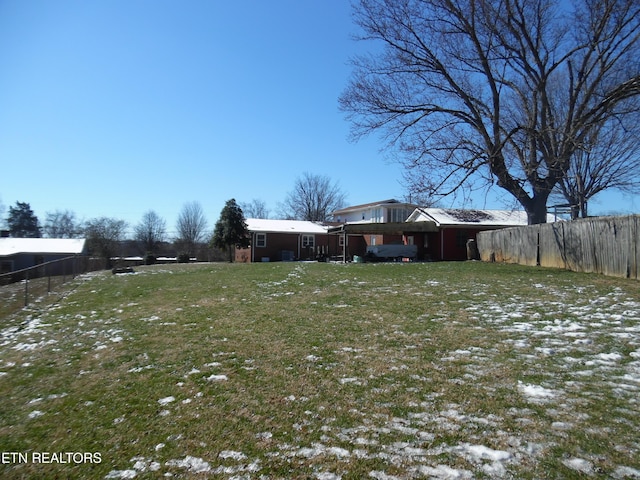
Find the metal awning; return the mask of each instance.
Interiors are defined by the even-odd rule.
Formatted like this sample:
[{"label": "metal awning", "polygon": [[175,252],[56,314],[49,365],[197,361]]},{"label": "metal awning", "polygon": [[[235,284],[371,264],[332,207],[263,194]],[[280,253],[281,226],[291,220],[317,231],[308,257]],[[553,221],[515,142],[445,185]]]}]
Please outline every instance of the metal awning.
[{"label": "metal awning", "polygon": [[328,228],[328,233],[337,235],[342,234],[394,234],[401,235],[413,233],[439,232],[435,222],[431,221],[421,221],[419,222],[405,222],[383,223],[348,223]]}]

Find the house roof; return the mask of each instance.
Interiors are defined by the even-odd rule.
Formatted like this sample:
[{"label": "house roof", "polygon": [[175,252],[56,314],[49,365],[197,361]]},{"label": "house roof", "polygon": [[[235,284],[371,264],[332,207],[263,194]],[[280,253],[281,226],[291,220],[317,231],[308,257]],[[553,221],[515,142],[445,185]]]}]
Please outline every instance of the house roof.
[{"label": "house roof", "polygon": [[245,220],[246,223],[250,232],[261,233],[276,233],[309,234],[326,234],[328,227],[311,221],[287,220],[261,219],[250,218]]},{"label": "house roof", "polygon": [[[407,219],[408,222],[434,221],[437,226],[484,226],[501,227],[520,226],[528,224],[528,217],[526,211],[514,210],[488,210],[466,209],[421,208],[417,208]],[[555,218],[552,214],[548,214],[547,219],[548,222],[554,222]]]},{"label": "house roof", "polygon": [[3,257],[20,254],[66,254],[70,255],[83,253],[85,247],[86,239],[68,239],[46,238],[26,238],[2,237],[0,240],[0,257]]}]

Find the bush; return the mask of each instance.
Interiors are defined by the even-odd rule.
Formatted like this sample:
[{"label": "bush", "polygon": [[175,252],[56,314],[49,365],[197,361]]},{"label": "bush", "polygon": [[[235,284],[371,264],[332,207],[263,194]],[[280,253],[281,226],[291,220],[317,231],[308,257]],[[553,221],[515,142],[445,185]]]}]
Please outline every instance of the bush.
[{"label": "bush", "polygon": [[190,257],[188,253],[179,253],[177,257],[177,262],[180,263],[189,263],[190,259]]},{"label": "bush", "polygon": [[151,253],[147,253],[145,256],[144,260],[144,264],[147,265],[151,265],[155,264],[157,260],[155,255]]}]

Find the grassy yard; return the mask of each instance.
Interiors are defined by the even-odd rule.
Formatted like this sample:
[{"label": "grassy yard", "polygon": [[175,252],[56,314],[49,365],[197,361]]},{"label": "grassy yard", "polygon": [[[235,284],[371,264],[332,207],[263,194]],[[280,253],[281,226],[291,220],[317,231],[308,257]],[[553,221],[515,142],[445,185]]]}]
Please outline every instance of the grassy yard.
[{"label": "grassy yard", "polygon": [[135,274],[98,273],[82,276],[52,294],[17,314],[4,317],[0,326],[0,478],[260,478],[374,479],[437,478],[640,478],[640,295],[638,282],[553,270],[468,262],[421,264],[348,264],[289,263],[244,265],[212,264],[140,267]]}]

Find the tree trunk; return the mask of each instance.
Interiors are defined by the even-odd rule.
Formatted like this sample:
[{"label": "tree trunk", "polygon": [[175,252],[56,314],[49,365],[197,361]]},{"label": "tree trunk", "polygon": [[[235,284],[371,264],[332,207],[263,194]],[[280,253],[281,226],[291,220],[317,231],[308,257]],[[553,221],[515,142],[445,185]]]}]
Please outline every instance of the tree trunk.
[{"label": "tree trunk", "polygon": [[547,197],[541,197],[535,196],[528,204],[524,206],[527,213],[528,219],[528,224],[530,225],[546,223],[547,221],[547,207],[546,203]]}]

